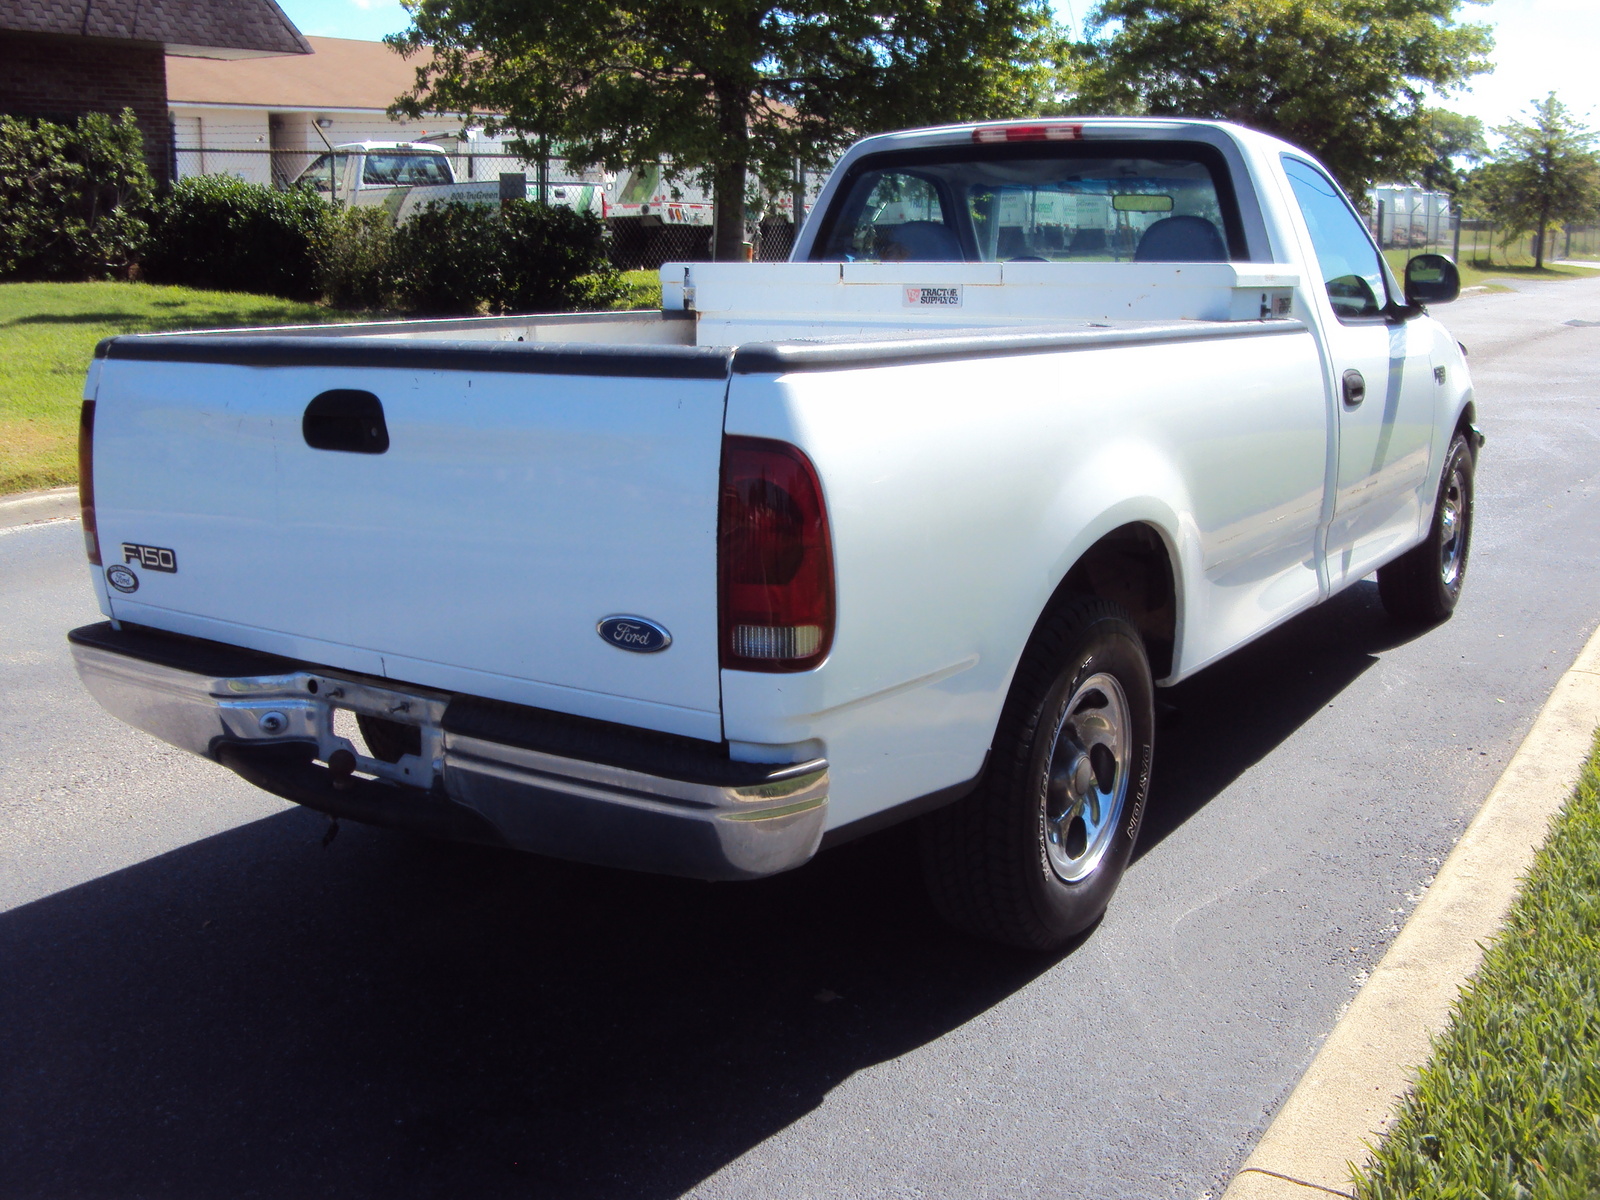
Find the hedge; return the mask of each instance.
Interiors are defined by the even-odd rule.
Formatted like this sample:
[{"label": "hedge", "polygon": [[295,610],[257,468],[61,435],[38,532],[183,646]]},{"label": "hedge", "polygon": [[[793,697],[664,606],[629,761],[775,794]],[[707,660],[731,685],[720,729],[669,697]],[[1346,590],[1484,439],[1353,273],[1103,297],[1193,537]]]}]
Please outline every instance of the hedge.
[{"label": "hedge", "polygon": [[126,277],[148,240],[146,213],[152,196],[152,182],[144,160],[142,138],[130,109],[115,118],[105,114],[88,114],[69,124],[0,115],[0,278],[25,281],[86,280]]}]

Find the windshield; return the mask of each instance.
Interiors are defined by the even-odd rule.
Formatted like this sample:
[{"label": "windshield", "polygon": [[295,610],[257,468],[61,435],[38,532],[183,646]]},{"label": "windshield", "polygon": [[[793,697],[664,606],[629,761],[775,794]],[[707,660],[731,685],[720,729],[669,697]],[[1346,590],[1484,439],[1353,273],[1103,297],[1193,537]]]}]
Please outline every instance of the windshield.
[{"label": "windshield", "polygon": [[1224,164],[1209,146],[1144,142],[1044,148],[1033,145],[956,148],[874,156],[857,164],[811,257],[821,261],[1227,261],[1235,217]]},{"label": "windshield", "polygon": [[452,179],[444,156],[440,154],[374,151],[367,154],[362,174],[363,185],[398,186],[448,184]]}]

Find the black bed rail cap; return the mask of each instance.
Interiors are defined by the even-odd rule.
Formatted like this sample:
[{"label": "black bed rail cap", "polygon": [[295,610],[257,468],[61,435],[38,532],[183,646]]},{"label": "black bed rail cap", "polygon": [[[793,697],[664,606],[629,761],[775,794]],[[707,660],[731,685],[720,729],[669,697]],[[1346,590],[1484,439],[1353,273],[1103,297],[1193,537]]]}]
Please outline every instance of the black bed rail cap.
[{"label": "black bed rail cap", "polygon": [[731,353],[726,347],[457,341],[405,342],[387,338],[360,337],[184,335],[127,335],[103,340],[96,349],[96,357],[120,360],[206,363],[258,367],[319,366],[464,371],[531,374],[716,380],[727,378]]}]

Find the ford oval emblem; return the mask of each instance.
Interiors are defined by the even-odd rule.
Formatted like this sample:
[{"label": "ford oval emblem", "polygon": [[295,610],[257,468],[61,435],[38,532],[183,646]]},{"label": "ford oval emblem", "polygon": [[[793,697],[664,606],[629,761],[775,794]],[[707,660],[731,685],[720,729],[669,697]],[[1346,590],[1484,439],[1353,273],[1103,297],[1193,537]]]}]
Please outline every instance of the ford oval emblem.
[{"label": "ford oval emblem", "polygon": [[605,618],[597,624],[597,632],[604,641],[621,649],[638,653],[652,653],[662,651],[669,647],[672,641],[670,633],[657,623],[641,617],[617,615]]},{"label": "ford oval emblem", "polygon": [[112,587],[120,592],[130,594],[137,591],[139,587],[139,579],[133,571],[121,564],[114,564],[105,570],[106,579]]}]

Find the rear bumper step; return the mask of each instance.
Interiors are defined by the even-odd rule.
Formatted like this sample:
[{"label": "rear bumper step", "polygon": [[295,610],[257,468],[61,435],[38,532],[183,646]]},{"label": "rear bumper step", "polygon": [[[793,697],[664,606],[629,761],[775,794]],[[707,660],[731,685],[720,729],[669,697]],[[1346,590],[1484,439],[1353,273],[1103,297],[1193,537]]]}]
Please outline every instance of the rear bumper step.
[{"label": "rear bumper step", "polygon": [[[454,839],[488,843],[585,862],[705,879],[755,878],[798,866],[815,854],[826,821],[829,775],[826,759],[781,765],[732,762],[718,745],[364,677],[193,638],[104,622],[69,633],[78,673],[91,694],[113,715],[174,745],[220,762],[259,787],[330,815]],[[334,730],[337,709],[418,729],[417,751],[380,761]]]}]

